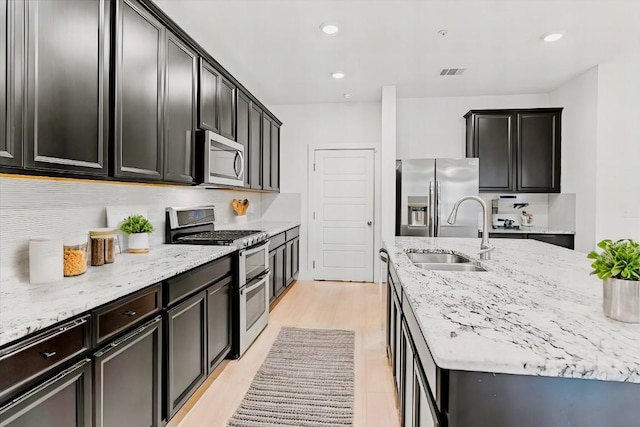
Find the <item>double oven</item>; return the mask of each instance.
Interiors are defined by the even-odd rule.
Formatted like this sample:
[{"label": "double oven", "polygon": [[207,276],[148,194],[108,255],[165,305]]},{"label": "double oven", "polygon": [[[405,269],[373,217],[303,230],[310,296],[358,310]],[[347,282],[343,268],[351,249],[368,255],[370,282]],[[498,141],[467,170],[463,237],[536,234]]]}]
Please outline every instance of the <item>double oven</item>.
[{"label": "double oven", "polygon": [[271,273],[269,269],[269,235],[259,230],[214,230],[215,212],[213,206],[191,208],[167,208],[166,213],[165,238],[166,243],[205,245],[232,245],[238,247],[236,266],[237,285],[233,293],[232,310],[233,338],[232,355],[240,358],[267,325],[269,316],[269,281]]},{"label": "double oven", "polygon": [[246,249],[241,249],[238,254],[239,276],[239,327],[238,331],[239,355],[241,356],[267,325],[269,314],[269,281],[271,273],[269,269],[269,240]]}]

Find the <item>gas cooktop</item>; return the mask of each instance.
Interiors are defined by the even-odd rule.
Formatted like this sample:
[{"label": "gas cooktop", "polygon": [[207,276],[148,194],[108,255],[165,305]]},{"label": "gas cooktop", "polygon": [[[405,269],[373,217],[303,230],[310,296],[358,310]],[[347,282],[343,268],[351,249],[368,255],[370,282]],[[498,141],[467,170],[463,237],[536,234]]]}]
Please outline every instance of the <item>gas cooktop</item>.
[{"label": "gas cooktop", "polygon": [[241,248],[247,248],[268,240],[269,234],[258,230],[214,230],[215,212],[213,205],[188,208],[166,208],[165,243],[207,245],[232,245]]},{"label": "gas cooktop", "polygon": [[215,230],[213,231],[207,231],[176,237],[175,243],[219,245],[233,245],[243,247],[252,245],[268,239],[268,234],[258,230]]}]

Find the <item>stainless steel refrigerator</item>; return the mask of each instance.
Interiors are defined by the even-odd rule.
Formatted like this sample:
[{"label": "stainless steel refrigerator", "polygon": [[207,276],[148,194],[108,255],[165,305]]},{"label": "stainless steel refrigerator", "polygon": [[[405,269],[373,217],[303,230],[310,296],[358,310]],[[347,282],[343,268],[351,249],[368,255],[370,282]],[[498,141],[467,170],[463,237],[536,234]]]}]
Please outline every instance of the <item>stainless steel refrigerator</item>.
[{"label": "stainless steel refrigerator", "polygon": [[446,221],[456,201],[464,195],[478,195],[479,185],[478,158],[465,158],[463,159],[420,159],[398,160],[396,164],[396,235],[405,236],[458,237],[478,237],[478,229],[479,207],[477,203],[464,203],[460,205],[455,225],[450,225]]}]

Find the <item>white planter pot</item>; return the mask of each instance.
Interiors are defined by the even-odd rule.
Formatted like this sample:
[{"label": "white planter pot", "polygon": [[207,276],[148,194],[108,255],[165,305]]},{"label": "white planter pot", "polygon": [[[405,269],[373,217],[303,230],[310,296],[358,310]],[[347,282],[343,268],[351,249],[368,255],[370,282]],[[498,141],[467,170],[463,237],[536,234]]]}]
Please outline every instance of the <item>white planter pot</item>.
[{"label": "white planter pot", "polygon": [[136,233],[128,235],[128,251],[131,253],[147,253],[149,250],[149,242],[148,233]]},{"label": "white planter pot", "polygon": [[606,316],[619,321],[630,323],[640,323],[640,281],[633,281],[610,278],[603,281],[603,309]]}]

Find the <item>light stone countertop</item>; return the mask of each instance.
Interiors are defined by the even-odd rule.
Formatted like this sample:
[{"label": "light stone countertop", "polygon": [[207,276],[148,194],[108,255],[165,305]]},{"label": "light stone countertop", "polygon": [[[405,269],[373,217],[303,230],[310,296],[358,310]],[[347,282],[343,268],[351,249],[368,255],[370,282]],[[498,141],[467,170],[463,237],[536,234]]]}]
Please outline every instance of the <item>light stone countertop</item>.
[{"label": "light stone countertop", "polygon": [[[640,383],[640,324],[628,324],[608,319],[602,311],[602,283],[596,276],[590,276],[590,263],[585,254],[533,240],[492,239],[495,248],[491,260],[480,261],[477,254],[481,239],[455,238],[397,237],[384,243],[437,366],[445,369],[542,376],[592,379]],[[414,266],[405,253],[405,249],[432,250],[466,255],[489,271],[483,272],[462,272],[428,271]]]},{"label": "light stone countertop", "polygon": [[[519,234],[566,234],[575,235],[575,231],[562,230],[558,230],[541,227],[531,226],[521,226],[520,229],[509,229],[501,228],[493,229],[493,228],[488,231],[491,233],[496,233]],[[479,233],[483,230],[479,229]]]},{"label": "light stone countertop", "polygon": [[235,246],[185,245],[161,245],[152,248],[148,254],[117,254],[114,263],[96,267],[88,267],[87,272],[75,277],[66,277],[59,283],[30,285],[27,270],[21,277],[0,282],[0,346],[57,323],[184,272],[238,250]]}]

